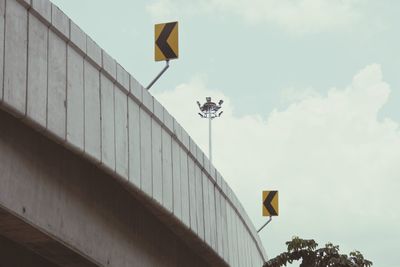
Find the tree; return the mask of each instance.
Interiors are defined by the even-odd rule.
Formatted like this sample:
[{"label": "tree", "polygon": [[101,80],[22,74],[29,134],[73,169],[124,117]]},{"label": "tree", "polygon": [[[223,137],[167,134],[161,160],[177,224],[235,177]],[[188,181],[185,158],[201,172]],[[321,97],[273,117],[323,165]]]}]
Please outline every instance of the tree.
[{"label": "tree", "polygon": [[265,263],[263,267],[279,267],[284,266],[295,261],[302,260],[300,267],[368,267],[372,266],[372,262],[364,258],[362,254],[358,251],[351,252],[349,255],[341,254],[339,252],[339,246],[336,246],[330,243],[326,244],[325,247],[317,249],[318,244],[313,240],[307,240],[297,237],[293,237],[291,241],[286,242],[287,247],[287,251],[281,254]]}]

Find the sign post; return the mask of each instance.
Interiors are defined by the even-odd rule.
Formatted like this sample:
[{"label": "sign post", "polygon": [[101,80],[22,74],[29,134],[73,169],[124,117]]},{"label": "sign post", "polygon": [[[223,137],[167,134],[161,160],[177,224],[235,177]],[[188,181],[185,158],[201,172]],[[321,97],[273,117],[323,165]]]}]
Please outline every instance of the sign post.
[{"label": "sign post", "polygon": [[166,61],[166,66],[162,70],[153,80],[147,87],[148,91],[153,85],[163,74],[169,67],[169,60],[173,59],[177,59],[179,55],[178,38],[178,22],[168,22],[170,23],[155,24],[155,38],[154,55],[155,61]]},{"label": "sign post", "polygon": [[262,204],[263,202],[262,209],[262,215],[265,216],[269,216],[269,217],[268,221],[256,232],[259,232],[267,225],[272,221],[272,216],[278,216],[279,214],[278,191],[263,191],[262,194]]}]

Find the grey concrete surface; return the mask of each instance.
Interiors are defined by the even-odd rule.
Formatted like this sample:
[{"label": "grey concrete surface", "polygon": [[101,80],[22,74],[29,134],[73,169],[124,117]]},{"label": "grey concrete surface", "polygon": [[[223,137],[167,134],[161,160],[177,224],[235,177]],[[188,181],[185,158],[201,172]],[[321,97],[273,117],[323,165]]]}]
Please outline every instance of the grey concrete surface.
[{"label": "grey concrete surface", "polygon": [[180,162],[181,160],[180,169],[180,182],[181,200],[180,200],[182,204],[181,206],[182,210],[182,221],[185,225],[185,226],[189,228],[190,226],[190,220],[189,201],[189,187],[188,182],[189,184],[188,171],[188,158],[187,154],[182,147],[179,148],[180,156]]},{"label": "grey concrete surface", "polygon": [[32,10],[33,12],[37,12],[43,19],[43,22],[46,23],[46,22],[50,24],[49,22],[51,22],[51,2],[46,0],[31,0],[32,4]]},{"label": "grey concrete surface", "polygon": [[[5,27],[4,29],[5,23],[5,4],[6,0],[0,0],[0,70],[5,70],[4,69],[4,33]],[[4,78],[3,74],[5,74],[1,71],[0,72],[0,84],[2,87],[0,91],[0,102],[4,101],[3,100],[3,93],[4,83],[3,85]]]},{"label": "grey concrete surface", "polygon": [[197,225],[197,233],[199,238],[204,241],[205,236],[204,219],[204,214],[203,197],[204,199],[203,192],[203,188],[202,179],[203,179],[201,170],[198,165],[194,165],[195,171],[195,177],[196,197],[195,195],[196,204],[195,202]]},{"label": "grey concrete surface", "polygon": [[90,99],[90,101],[85,101],[84,110],[84,117],[85,125],[84,136],[85,152],[91,156],[95,160],[100,161],[101,157],[101,125],[100,118],[101,120],[100,105],[100,72],[91,64],[86,60],[84,62],[84,99]]},{"label": "grey concrete surface", "polygon": [[5,235],[21,245],[26,246],[45,258],[50,258],[58,266],[92,266],[78,262],[65,262],[70,256],[64,251],[60,251],[59,245],[67,244],[69,249],[76,252],[97,266],[209,266],[165,225],[161,222],[133,195],[127,191],[122,183],[117,183],[110,175],[105,173],[89,162],[81,159],[81,157],[50,141],[4,112],[0,110],[0,119],[2,126],[0,133],[0,205],[29,225],[45,234],[33,233],[13,221],[7,229],[5,216],[0,211],[0,236]]},{"label": "grey concrete surface", "polygon": [[101,149],[102,153],[101,162],[111,170],[115,170],[115,147],[114,112],[114,84],[101,73],[100,78],[100,88],[101,116]]},{"label": "grey concrete surface", "polygon": [[163,205],[169,212],[173,213],[173,190],[172,169],[172,163],[171,159],[172,151],[171,152],[172,144],[172,138],[168,132],[164,129],[162,129],[162,170],[163,174],[162,185],[163,190],[162,193],[163,201]]},{"label": "grey concrete surface", "polygon": [[123,88],[127,88],[129,91],[129,86],[130,80],[129,73],[119,64],[117,64],[117,70],[116,77],[117,81]]},{"label": "grey concrete surface", "polygon": [[163,201],[163,182],[162,159],[162,129],[159,123],[153,118],[151,120],[151,139],[152,161],[152,189],[153,197],[155,201],[162,205]]},{"label": "grey concrete surface", "polygon": [[141,184],[141,189],[150,197],[152,197],[152,155],[151,132],[151,117],[144,109],[140,108],[139,114],[140,114],[140,155],[140,160],[141,166],[140,170]]},{"label": "grey concrete surface", "polygon": [[116,62],[106,51],[102,50],[102,67],[107,74],[112,78],[115,80],[116,78]]},{"label": "grey concrete surface", "polygon": [[51,4],[51,22],[52,28],[60,34],[62,38],[68,40],[70,36],[69,37],[70,28],[69,19],[58,7],[53,4]]},{"label": "grey concrete surface", "polygon": [[48,71],[47,109],[47,131],[53,134],[63,141],[66,137],[66,78],[67,72],[66,68],[67,52],[67,45],[59,36],[52,31],[49,31]]},{"label": "grey concrete surface", "polygon": [[195,172],[195,164],[192,158],[193,157],[188,157],[188,175],[189,195],[189,201],[190,221],[190,228],[193,232],[197,234],[198,233],[197,224],[197,217],[196,208],[197,210],[196,203],[196,193]]},{"label": "grey concrete surface", "polygon": [[94,62],[94,64],[100,67],[102,66],[102,54],[101,49],[93,39],[88,36],[87,37],[86,44],[87,58],[93,62]]},{"label": "grey concrete surface", "polygon": [[19,115],[25,115],[26,109],[26,92],[27,60],[27,48],[28,14],[27,10],[16,1],[7,1],[5,13],[5,27],[4,76],[3,99],[3,104],[7,106],[12,113]]},{"label": "grey concrete surface", "polygon": [[35,267],[39,266],[44,267],[58,267],[54,264],[33,252],[16,243],[5,238],[0,236],[0,244],[1,258],[0,267],[20,266],[27,267]]},{"label": "grey concrete surface", "polygon": [[84,67],[84,59],[73,47],[68,44],[67,49],[67,135],[66,139],[74,148],[79,150],[83,150],[84,146]]},{"label": "grey concrete surface", "polygon": [[35,16],[30,13],[29,15],[28,52],[28,67],[27,90],[27,117],[34,121],[39,125],[44,128],[46,127],[47,105],[47,96],[48,50],[48,28],[43,26],[41,21]]},{"label": "grey concrete surface", "polygon": [[[123,183],[126,190],[144,199],[145,207],[154,212],[164,225],[173,231],[203,258],[214,264],[224,262],[231,266],[261,266],[267,257],[255,228],[236,196],[202,151],[182,127],[156,99],[131,75],[108,54],[103,50],[57,7],[46,0],[0,0],[0,31],[0,82],[3,77],[0,107],[74,153],[83,162],[88,161],[110,175],[108,179]],[[89,231],[85,223],[74,229],[76,235]],[[49,167],[44,164],[31,171],[35,173]],[[77,240],[65,238],[62,242],[73,243]],[[93,253],[87,250],[81,250],[83,254]],[[59,225],[63,217],[56,218]],[[75,176],[81,175],[74,171]],[[27,171],[26,176],[32,175]]]},{"label": "grey concrete surface", "polygon": [[128,101],[128,122],[129,126],[128,131],[129,137],[128,135],[129,141],[129,181],[139,189],[141,185],[141,178],[140,180],[141,172],[141,160],[140,147],[141,143],[140,134],[140,109],[138,104],[133,101]]},{"label": "grey concrete surface", "polygon": [[173,213],[177,218],[181,219],[182,217],[182,211],[181,190],[181,170],[180,163],[181,165],[180,154],[179,145],[176,139],[174,137],[172,140],[172,152],[171,159],[172,163],[173,191]]},{"label": "grey concrete surface", "polygon": [[81,28],[77,25],[71,20],[69,20],[70,24],[70,39],[73,45],[83,52],[85,55],[86,53],[86,35]]},{"label": "grey concrete surface", "polygon": [[123,92],[115,88],[114,96],[115,122],[115,147],[116,171],[119,175],[127,180],[129,179],[128,152],[128,106],[127,108],[128,100],[127,95]]}]

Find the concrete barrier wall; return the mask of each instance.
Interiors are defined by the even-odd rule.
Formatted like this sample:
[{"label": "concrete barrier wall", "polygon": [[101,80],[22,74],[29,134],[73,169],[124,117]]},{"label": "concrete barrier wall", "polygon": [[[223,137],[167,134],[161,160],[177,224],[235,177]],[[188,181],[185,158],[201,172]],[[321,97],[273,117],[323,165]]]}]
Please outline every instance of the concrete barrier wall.
[{"label": "concrete barrier wall", "polygon": [[172,217],[178,218],[184,228],[188,229],[230,266],[261,266],[267,257],[255,228],[232,190],[201,150],[182,127],[154,97],[131,75],[107,53],[103,50],[57,7],[47,0],[0,0],[0,83],[2,87],[0,93],[0,106],[44,134],[91,161],[117,178],[125,181],[126,185],[144,194]]}]

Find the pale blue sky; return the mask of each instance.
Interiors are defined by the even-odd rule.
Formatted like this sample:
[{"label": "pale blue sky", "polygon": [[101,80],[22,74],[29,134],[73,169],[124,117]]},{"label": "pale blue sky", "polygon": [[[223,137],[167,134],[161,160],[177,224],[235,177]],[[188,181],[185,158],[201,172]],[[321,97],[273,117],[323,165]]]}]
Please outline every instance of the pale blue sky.
[{"label": "pale blue sky", "polygon": [[263,189],[280,189],[281,213],[260,235],[271,258],[284,249],[284,242],[295,235],[316,239],[320,243],[331,241],[340,245],[347,252],[358,248],[379,267],[397,267],[400,212],[397,204],[400,200],[397,190],[400,186],[400,74],[400,15],[400,1],[392,0],[156,0],[149,1],[133,0],[52,0],[74,21],[145,86],[165,65],[153,61],[153,26],[155,22],[179,21],[180,47],[180,58],[171,62],[171,67],[151,91],[182,124],[204,151],[208,151],[206,124],[198,119],[195,101],[210,95],[225,98],[223,117],[214,123],[215,164],[240,198],[257,227],[266,220],[260,216],[260,194]]},{"label": "pale blue sky", "polygon": [[[368,64],[377,63],[382,65],[385,80],[392,86],[392,95],[383,113],[400,120],[400,110],[395,103],[400,103],[400,79],[398,73],[400,69],[400,35],[398,35],[400,2],[395,0],[377,1],[354,1],[354,11],[360,13],[360,18],[354,23],[339,29],[322,29],[317,32],[305,33],[294,33],[272,23],[266,22],[248,22],[237,15],[226,11],[209,11],[201,12],[172,10],[172,14],[163,16],[159,19],[151,15],[146,7],[155,1],[124,0],[112,1],[86,0],[55,0],[55,2],[97,42],[113,56],[145,86],[162,67],[164,63],[154,63],[153,58],[153,23],[165,20],[178,20],[180,24],[180,59],[171,63],[171,68],[152,91],[166,90],[188,81],[195,75],[205,76],[212,88],[216,88],[230,96],[235,104],[235,112],[242,114],[254,113],[265,114],[274,108],[281,107],[281,90],[287,88],[302,89],[311,88],[323,92],[334,86],[344,86],[351,78],[355,72]],[[178,2],[177,6],[190,6],[190,1],[160,1],[164,2]]]}]

